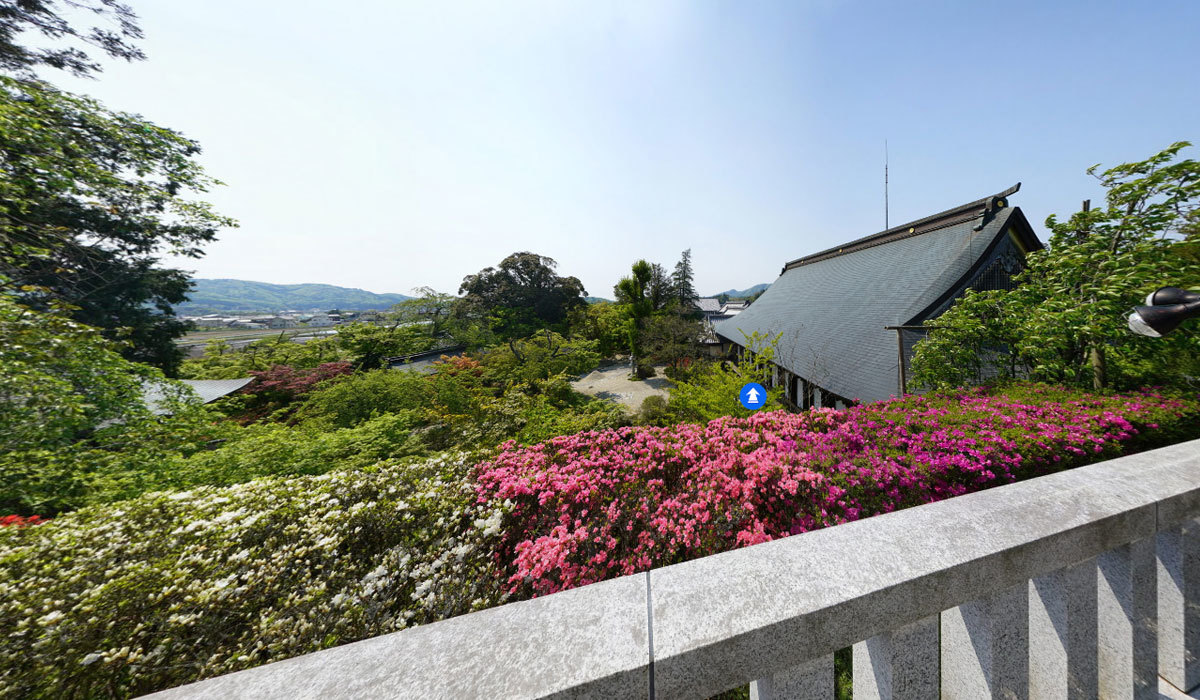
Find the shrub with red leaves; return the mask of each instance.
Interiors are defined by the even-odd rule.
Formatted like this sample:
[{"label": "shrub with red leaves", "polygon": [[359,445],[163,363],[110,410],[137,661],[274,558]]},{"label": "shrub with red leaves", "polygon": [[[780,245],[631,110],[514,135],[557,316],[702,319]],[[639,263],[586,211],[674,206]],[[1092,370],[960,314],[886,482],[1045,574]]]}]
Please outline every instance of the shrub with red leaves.
[{"label": "shrub with red leaves", "polygon": [[256,379],[240,393],[245,396],[246,411],[242,418],[246,420],[255,420],[288,406],[323,383],[349,376],[353,371],[350,362],[329,362],[307,369],[297,369],[287,365],[276,365],[265,371],[251,372]]}]

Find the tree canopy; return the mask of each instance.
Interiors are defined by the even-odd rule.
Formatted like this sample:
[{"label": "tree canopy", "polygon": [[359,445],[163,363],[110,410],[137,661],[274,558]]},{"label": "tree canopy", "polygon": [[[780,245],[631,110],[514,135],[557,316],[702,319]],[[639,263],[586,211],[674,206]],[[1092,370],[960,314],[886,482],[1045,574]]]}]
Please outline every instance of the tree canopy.
[{"label": "tree canopy", "polygon": [[695,302],[698,297],[694,289],[690,249],[683,252],[672,273],[668,274],[663,266],[640,259],[632,265],[630,275],[619,280],[614,290],[624,323],[624,331],[635,370],[639,375],[650,376],[650,362],[664,362],[675,370],[681,361],[697,355],[702,328]]},{"label": "tree canopy", "polygon": [[[116,0],[65,0],[64,4],[77,11],[84,10],[93,16],[111,21],[111,27],[94,26],[87,29],[79,29],[59,15],[55,0],[6,0],[0,3],[0,70],[30,78],[35,67],[42,66],[66,70],[78,76],[88,76],[100,71],[99,67],[78,44],[82,43],[99,49],[109,56],[129,60],[140,60],[146,56],[130,41],[143,38],[136,16],[128,6]],[[69,42],[66,46],[46,48],[31,48],[17,43],[18,34],[30,30],[38,32],[46,39]]]},{"label": "tree canopy", "polygon": [[162,378],[150,368],[124,360],[111,342],[106,340],[94,329],[75,322],[60,310],[42,312],[20,305],[7,295],[0,294],[0,364],[5,369],[0,374],[0,451],[8,452],[58,448],[70,444],[82,434],[95,429],[104,421],[125,420],[147,414],[142,394],[142,383]]},{"label": "tree canopy", "polygon": [[576,277],[560,277],[556,273],[557,262],[550,258],[529,252],[519,252],[508,256],[496,268],[488,267],[476,274],[465,277],[458,291],[464,296],[461,311],[476,318],[486,319],[493,332],[502,340],[524,337],[544,328],[563,330],[569,312],[585,305],[586,290]]},{"label": "tree canopy", "polygon": [[683,250],[680,258],[675,267],[671,277],[671,281],[675,300],[682,308],[691,310],[699,296],[694,287],[693,272],[691,261],[691,249]]},{"label": "tree canopy", "polygon": [[1100,165],[1088,170],[1107,190],[1105,207],[1081,209],[1064,222],[1052,215],[1045,222],[1051,233],[1049,249],[1031,253],[1014,289],[969,293],[950,310],[928,324],[936,328],[917,347],[913,365],[913,376],[922,386],[943,387],[1014,377],[1094,388],[1130,388],[1153,384],[1180,384],[1200,377],[1200,334],[1185,328],[1160,339],[1134,335],[1125,326],[1129,311],[1155,289],[1165,286],[1191,287],[1200,285],[1200,263],[1195,252],[1200,239],[1200,162],[1178,157],[1187,142],[1178,142],[1144,161],[1119,165],[1098,173]]},{"label": "tree canopy", "polygon": [[22,302],[44,309],[53,299],[72,305],[75,319],[103,329],[109,337],[130,340],[125,356],[173,370],[181,358],[172,341],[187,328],[173,315],[172,306],[185,300],[189,284],[187,273],[158,267],[157,256],[164,252],[199,258],[202,244],[212,241],[220,227],[237,225],[230,219],[216,214],[208,204],[184,196],[204,192],[219,182],[207,176],[193,158],[201,151],[197,142],[131,114],[111,111],[92,99],[60,91],[43,82],[0,76],[0,138],[6,155],[0,162],[0,274],[21,291]]}]

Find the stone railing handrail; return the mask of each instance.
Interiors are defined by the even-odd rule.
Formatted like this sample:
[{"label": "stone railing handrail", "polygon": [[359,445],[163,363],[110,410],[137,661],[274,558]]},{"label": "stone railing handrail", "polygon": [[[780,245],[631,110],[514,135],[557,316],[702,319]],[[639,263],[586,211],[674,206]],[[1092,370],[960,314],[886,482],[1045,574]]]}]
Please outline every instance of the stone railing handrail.
[{"label": "stone railing handrail", "polygon": [[251,669],[158,693],[160,698],[516,698],[520,697],[703,698],[748,683],[756,698],[832,697],[834,650],[854,645],[854,697],[1157,697],[1159,676],[1185,690],[1200,684],[1200,529],[1191,524],[1200,514],[1200,441],[1193,441],[516,603]]}]

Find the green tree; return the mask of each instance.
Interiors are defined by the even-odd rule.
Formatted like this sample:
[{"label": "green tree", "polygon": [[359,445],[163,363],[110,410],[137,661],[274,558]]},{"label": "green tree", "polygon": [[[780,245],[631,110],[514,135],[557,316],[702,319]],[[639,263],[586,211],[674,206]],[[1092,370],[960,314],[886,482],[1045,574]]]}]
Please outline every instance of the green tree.
[{"label": "green tree", "polygon": [[586,292],[581,282],[575,277],[559,277],[555,271],[557,264],[553,259],[528,252],[518,252],[507,257],[495,268],[486,268],[478,273],[466,276],[458,292],[464,296],[458,315],[486,323],[501,341],[524,337],[544,328],[565,332],[568,316],[573,309],[586,304]]},{"label": "green tree", "polygon": [[66,70],[78,76],[89,76],[100,70],[99,65],[91,61],[87,53],[77,45],[55,48],[30,48],[16,43],[16,38],[25,31],[34,30],[50,40],[80,42],[102,50],[111,57],[129,60],[144,59],[144,54],[129,41],[143,36],[136,22],[136,17],[129,7],[115,0],[67,0],[66,4],[76,11],[85,10],[92,16],[111,20],[115,28],[97,26],[82,31],[57,14],[54,0],[11,0],[0,5],[0,70],[14,74],[30,77],[35,67],[44,66]]},{"label": "green tree", "polygon": [[181,367],[180,373],[182,377],[192,379],[230,379],[250,376],[254,372],[266,371],[276,366],[287,366],[297,369],[311,369],[325,363],[348,360],[348,351],[340,345],[337,336],[315,338],[303,343],[293,342],[282,334],[251,343],[240,349],[234,349],[222,340],[213,340],[206,345],[204,357],[186,360]]},{"label": "green tree", "polygon": [[639,260],[631,267],[631,275],[620,279],[613,289],[618,302],[626,307],[627,311],[626,331],[628,346],[635,372],[639,370],[638,364],[642,354],[642,341],[641,336],[646,320],[654,311],[654,304],[650,294],[651,285],[654,275],[654,266],[644,260]]},{"label": "green tree", "polygon": [[691,250],[687,249],[682,253],[679,261],[676,265],[671,277],[672,290],[681,312],[696,313],[695,303],[699,296],[694,287],[693,270],[691,262]]},{"label": "green tree", "polygon": [[429,287],[423,287],[412,290],[420,296],[395,304],[390,311],[400,323],[422,327],[430,339],[440,340],[448,336],[453,337],[457,329],[453,322],[455,306],[459,303],[459,298],[449,294],[440,293]]},{"label": "green tree", "polygon": [[[117,344],[104,338],[98,330],[73,321],[65,310],[40,311],[20,305],[9,294],[0,294],[0,409],[0,512],[52,514],[93,502],[137,495],[151,486],[161,486],[172,455],[198,450],[214,431],[214,415],[198,404],[188,387],[165,379],[159,370],[122,358]],[[144,398],[147,383],[160,387],[156,407],[168,411],[169,417],[153,415]]]},{"label": "green tree", "polygon": [[368,323],[344,324],[338,327],[336,341],[355,368],[359,370],[377,369],[382,366],[384,358],[419,352],[430,349],[434,343],[420,326],[404,326],[397,320],[387,325],[379,325]]},{"label": "green tree", "polygon": [[504,382],[527,382],[540,379],[548,379],[558,374],[577,375],[591,371],[598,366],[600,358],[597,341],[582,339],[567,339],[557,333],[547,330],[524,339],[510,341],[507,345],[495,347],[483,355],[481,362],[488,378],[503,385]]},{"label": "green tree", "polygon": [[667,364],[672,371],[678,368],[685,359],[694,358],[699,354],[701,334],[703,329],[700,321],[675,313],[663,313],[648,319],[644,333],[645,352],[653,361]]},{"label": "green tree", "polygon": [[148,413],[142,398],[142,383],[162,378],[154,369],[126,361],[117,351],[117,345],[103,338],[97,330],[74,321],[61,309],[39,311],[21,305],[5,294],[0,294],[0,364],[4,369],[0,374],[0,452],[55,448],[67,445],[95,429],[105,422],[138,418]]},{"label": "green tree", "polygon": [[649,298],[651,307],[654,312],[662,311],[676,304],[676,302],[672,279],[661,265],[654,263],[651,267],[651,273],[650,280],[646,288],[646,294]]},{"label": "green tree", "polygon": [[628,307],[622,304],[609,302],[600,302],[581,309],[579,316],[572,328],[572,333],[598,343],[597,349],[602,357],[611,357],[620,351],[628,348]]},{"label": "green tree", "polygon": [[[723,416],[746,417],[754,412],[741,406],[739,397],[742,387],[750,381],[769,387],[772,374],[772,362],[781,333],[773,336],[756,332],[750,335],[744,335],[746,352],[738,364],[728,362],[712,365],[698,372],[688,380],[677,383],[670,391],[669,410],[677,422],[704,422]],[[760,410],[777,410],[785,408],[781,401],[782,387],[768,388],[766,401]]]},{"label": "green tree", "polygon": [[1149,384],[1183,384],[1200,376],[1200,335],[1184,331],[1156,339],[1131,334],[1125,323],[1131,308],[1160,286],[1200,286],[1200,264],[1190,253],[1200,212],[1200,162],[1179,158],[1179,152],[1190,144],[1180,141],[1144,161],[1119,165],[1097,174],[1100,165],[1088,169],[1106,189],[1106,207],[1080,210],[1064,222],[1051,215],[1045,222],[1051,233],[1049,250],[1032,252],[1014,290],[969,293],[949,311],[927,324],[935,328],[918,346],[913,364],[913,379],[926,387],[946,387],[993,378],[1019,377],[1091,388],[1133,388]]},{"label": "green tree", "polygon": [[201,193],[217,183],[193,160],[200,147],[193,141],[132,114],[109,111],[94,100],[60,91],[43,82],[0,77],[0,143],[4,143],[4,158],[0,159],[0,272],[28,306],[47,310],[53,300],[70,303],[75,320],[101,328],[107,337],[129,339],[123,354],[173,372],[182,357],[172,341],[187,329],[173,314],[172,305],[184,301],[189,284],[185,272],[158,268],[157,257],[165,252],[199,258],[201,245],[214,239],[218,229],[235,223],[213,212],[208,204],[184,197],[185,193]]}]

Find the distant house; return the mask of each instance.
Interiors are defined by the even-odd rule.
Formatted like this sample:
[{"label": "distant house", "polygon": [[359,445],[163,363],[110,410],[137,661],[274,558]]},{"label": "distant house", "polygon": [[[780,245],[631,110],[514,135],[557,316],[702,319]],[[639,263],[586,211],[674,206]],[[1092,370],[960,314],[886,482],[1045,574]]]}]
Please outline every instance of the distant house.
[{"label": "distant house", "polygon": [[719,313],[721,308],[721,304],[719,300],[713,296],[709,298],[700,298],[695,301],[696,307],[707,317],[711,315]]},{"label": "distant house", "polygon": [[1043,247],[1020,209],[1009,206],[1008,197],[1018,191],[1019,184],[1005,191],[786,263],[779,277],[758,300],[713,327],[726,350],[740,355],[745,333],[781,334],[774,363],[774,380],[790,402],[800,408],[847,405],[853,400],[874,401],[907,392],[907,373],[915,343],[925,336],[920,324],[945,312],[968,289],[1009,289],[1014,276],[1023,269],[1026,254]]},{"label": "distant house", "polygon": [[749,302],[745,300],[731,300],[722,305],[719,314],[722,318],[727,318],[736,315],[747,308],[749,306]]},{"label": "distant house", "polygon": [[731,317],[739,313],[747,307],[749,302],[742,300],[731,300],[722,304],[717,298],[699,298],[695,303],[703,316],[704,321],[713,322]]},{"label": "distant house", "polygon": [[237,319],[232,321],[228,325],[228,327],[237,329],[252,330],[258,330],[267,328],[267,326],[261,323],[258,323],[250,319]]},{"label": "distant house", "polygon": [[234,319],[224,316],[212,314],[199,317],[183,317],[184,320],[190,321],[198,328],[206,328],[208,329],[228,327]]},{"label": "distant house", "polygon": [[268,316],[264,317],[256,317],[250,320],[266,328],[275,329],[283,329],[295,327],[296,323],[292,319],[279,316]]},{"label": "distant house", "polygon": [[329,314],[319,313],[311,316],[307,321],[307,325],[311,327],[325,327],[334,325],[334,321]]}]

